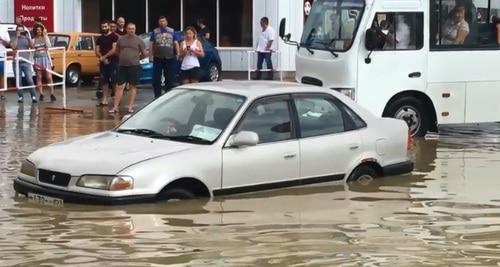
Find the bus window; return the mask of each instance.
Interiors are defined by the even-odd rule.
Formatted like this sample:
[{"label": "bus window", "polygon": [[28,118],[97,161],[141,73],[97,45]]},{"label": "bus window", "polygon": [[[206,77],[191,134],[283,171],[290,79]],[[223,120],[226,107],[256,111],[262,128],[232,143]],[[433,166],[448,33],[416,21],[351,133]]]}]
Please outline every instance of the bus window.
[{"label": "bus window", "polygon": [[431,0],[430,42],[431,49],[438,50],[455,49],[468,50],[478,48],[482,49],[487,48],[498,49],[500,27],[496,26],[500,24],[500,1],[496,0]]},{"label": "bus window", "polygon": [[420,50],[423,46],[423,13],[376,13],[374,24],[377,29],[379,41],[379,50]]}]

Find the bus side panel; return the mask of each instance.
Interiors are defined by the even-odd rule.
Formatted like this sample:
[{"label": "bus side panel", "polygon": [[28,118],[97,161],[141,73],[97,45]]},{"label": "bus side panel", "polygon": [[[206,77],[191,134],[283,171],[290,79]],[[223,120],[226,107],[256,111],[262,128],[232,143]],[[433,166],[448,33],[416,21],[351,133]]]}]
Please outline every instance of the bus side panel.
[{"label": "bus side panel", "polygon": [[428,85],[427,92],[426,92],[432,101],[436,110],[437,122],[439,124],[457,124],[465,122],[465,107],[466,87],[466,83],[432,83]]},{"label": "bus side panel", "polygon": [[493,81],[491,82],[471,82],[467,83],[466,110],[465,123],[472,123],[495,122],[500,121],[500,82]]}]

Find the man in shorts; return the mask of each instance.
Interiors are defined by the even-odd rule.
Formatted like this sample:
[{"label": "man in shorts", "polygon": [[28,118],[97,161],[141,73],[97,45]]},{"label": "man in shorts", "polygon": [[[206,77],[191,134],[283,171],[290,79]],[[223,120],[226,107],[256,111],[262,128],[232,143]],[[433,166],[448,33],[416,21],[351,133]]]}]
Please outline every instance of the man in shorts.
[{"label": "man in shorts", "polygon": [[109,89],[113,90],[117,69],[118,62],[118,58],[116,54],[116,45],[119,38],[117,35],[110,31],[109,24],[108,20],[101,23],[101,36],[98,37],[96,44],[95,53],[99,60],[100,66],[100,84],[103,94],[101,101],[97,106],[108,106],[108,101]]},{"label": "man in shorts", "polygon": [[125,84],[129,83],[129,91],[128,112],[133,114],[134,110],[133,110],[137,88],[136,87],[139,81],[140,69],[140,60],[146,57],[146,49],[145,44],[142,39],[135,34],[136,30],[136,25],[133,23],[128,23],[126,28],[127,34],[119,38],[116,46],[119,57],[119,66],[117,84],[114,101],[114,107],[108,112],[113,113],[118,112]]}]

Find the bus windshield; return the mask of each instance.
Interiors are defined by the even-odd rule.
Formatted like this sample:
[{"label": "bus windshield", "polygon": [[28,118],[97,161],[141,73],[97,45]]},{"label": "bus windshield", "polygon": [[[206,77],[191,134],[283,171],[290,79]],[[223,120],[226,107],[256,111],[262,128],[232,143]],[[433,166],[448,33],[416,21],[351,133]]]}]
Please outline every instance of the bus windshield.
[{"label": "bus windshield", "polygon": [[364,8],[364,0],[316,0],[306,21],[300,46],[313,49],[336,51],[347,51],[352,45]]}]

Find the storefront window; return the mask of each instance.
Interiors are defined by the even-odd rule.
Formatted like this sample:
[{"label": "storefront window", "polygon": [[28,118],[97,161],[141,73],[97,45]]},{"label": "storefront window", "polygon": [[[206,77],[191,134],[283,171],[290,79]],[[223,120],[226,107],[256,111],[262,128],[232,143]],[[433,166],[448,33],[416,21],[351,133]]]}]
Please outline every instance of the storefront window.
[{"label": "storefront window", "polygon": [[166,16],[168,19],[169,27],[173,28],[176,30],[180,30],[181,25],[180,20],[181,0],[149,0],[149,32],[158,27],[158,18],[161,16]]},{"label": "storefront window", "polygon": [[100,22],[104,20],[108,20],[112,19],[112,0],[82,0],[82,27],[84,32],[98,32],[100,29]]},{"label": "storefront window", "polygon": [[220,13],[219,16],[219,27],[220,31],[219,38],[219,46],[224,47],[252,47],[252,31],[253,27],[252,23],[253,13],[252,0],[219,0]]},{"label": "storefront window", "polygon": [[216,34],[217,12],[217,0],[202,0],[204,1],[196,0],[184,0],[184,17],[183,15],[184,23],[184,29],[188,26],[192,26],[199,30],[197,26],[197,19],[202,17],[205,21],[205,24],[210,32],[210,42],[215,43],[216,38]]},{"label": "storefront window", "polygon": [[119,17],[124,17],[127,22],[132,22],[136,24],[136,33],[139,34],[146,32],[146,0],[136,0],[132,1],[128,0],[115,0],[115,20]]}]

